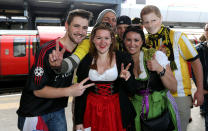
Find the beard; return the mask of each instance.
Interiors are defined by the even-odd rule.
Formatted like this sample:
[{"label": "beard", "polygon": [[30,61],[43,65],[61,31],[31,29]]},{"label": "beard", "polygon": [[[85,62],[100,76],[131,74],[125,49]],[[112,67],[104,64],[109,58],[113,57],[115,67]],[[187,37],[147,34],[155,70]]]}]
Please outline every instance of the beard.
[{"label": "beard", "polygon": [[68,36],[70,40],[71,41],[75,44],[79,44],[80,43],[76,42],[74,38],[68,33]]},{"label": "beard", "polygon": [[75,38],[73,38],[73,35],[68,32],[68,36],[70,40],[71,41],[75,44],[77,44],[81,43],[84,39],[86,37],[83,37],[85,35],[81,34],[75,34],[75,36],[81,35],[80,36],[82,37],[80,38],[79,39],[77,42]]}]

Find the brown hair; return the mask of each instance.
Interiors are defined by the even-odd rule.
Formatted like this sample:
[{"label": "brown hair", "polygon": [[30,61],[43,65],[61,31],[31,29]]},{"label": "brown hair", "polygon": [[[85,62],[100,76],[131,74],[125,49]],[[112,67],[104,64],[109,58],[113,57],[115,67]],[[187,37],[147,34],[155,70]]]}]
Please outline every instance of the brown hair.
[{"label": "brown hair", "polygon": [[109,23],[103,22],[102,23],[95,25],[91,33],[90,40],[90,48],[89,53],[93,56],[94,60],[93,64],[91,66],[92,69],[97,69],[97,61],[98,55],[97,50],[94,43],[93,44],[93,40],[95,36],[97,31],[100,30],[106,30],[110,32],[111,40],[112,44],[110,45],[109,52],[108,52],[110,60],[110,64],[111,64],[113,57],[113,52],[115,51],[116,41],[115,35],[113,29]]},{"label": "brown hair", "polygon": [[90,23],[90,21],[92,18],[93,14],[89,11],[88,11],[81,9],[76,9],[74,10],[73,10],[68,13],[67,20],[66,20],[68,24],[69,25],[70,25],[74,18],[74,17],[78,16],[88,20]]},{"label": "brown hair", "polygon": [[155,13],[157,17],[161,18],[161,13],[158,7],[157,7],[153,5],[147,5],[141,10],[140,17],[142,19],[143,19],[142,16],[145,15],[152,13]]}]

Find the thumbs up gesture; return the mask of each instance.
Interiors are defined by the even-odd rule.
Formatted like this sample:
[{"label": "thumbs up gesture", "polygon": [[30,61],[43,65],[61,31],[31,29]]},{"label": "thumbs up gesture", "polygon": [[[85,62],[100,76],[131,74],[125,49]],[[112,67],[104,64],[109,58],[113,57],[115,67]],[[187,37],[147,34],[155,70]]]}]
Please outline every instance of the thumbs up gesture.
[{"label": "thumbs up gesture", "polygon": [[155,53],[152,58],[152,59],[147,61],[147,67],[150,71],[154,71],[159,72],[162,70],[163,70],[163,68],[158,62],[155,57]]}]

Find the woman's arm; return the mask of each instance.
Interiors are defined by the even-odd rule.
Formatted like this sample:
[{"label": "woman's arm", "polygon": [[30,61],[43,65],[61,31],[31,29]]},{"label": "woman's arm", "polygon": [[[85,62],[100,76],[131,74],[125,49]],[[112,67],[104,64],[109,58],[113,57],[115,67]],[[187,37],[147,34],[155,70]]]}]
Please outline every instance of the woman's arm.
[{"label": "woman's arm", "polygon": [[[170,65],[166,65],[166,69],[164,70],[166,70],[164,76],[162,76],[160,77],[162,81],[164,86],[170,90],[172,92],[176,92],[177,90],[177,82],[170,67]],[[159,73],[159,71],[157,71],[158,75],[161,71],[161,68]],[[162,68],[162,72],[163,70],[165,68]]]},{"label": "woman's arm", "polygon": [[[156,54],[154,54],[151,60],[147,61],[147,66],[150,71],[156,71],[160,77],[161,81],[162,81],[164,86],[170,90],[172,92],[178,91],[177,90],[177,82],[174,76],[169,64],[166,64],[165,68],[158,63],[158,59],[157,61],[155,57]],[[163,59],[168,58],[165,55],[162,55],[161,59],[165,58]]]}]

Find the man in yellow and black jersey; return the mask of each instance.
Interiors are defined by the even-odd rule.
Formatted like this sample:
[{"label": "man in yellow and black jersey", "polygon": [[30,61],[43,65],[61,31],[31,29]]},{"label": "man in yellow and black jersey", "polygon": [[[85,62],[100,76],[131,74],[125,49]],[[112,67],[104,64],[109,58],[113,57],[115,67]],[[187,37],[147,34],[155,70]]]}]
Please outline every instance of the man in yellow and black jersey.
[{"label": "man in yellow and black jersey", "polygon": [[[162,23],[162,16],[159,8],[153,5],[147,5],[141,10],[140,17],[142,20],[144,28],[146,29],[148,33],[147,35],[146,44],[150,47],[163,51],[167,56],[170,63],[171,68],[175,77],[177,81],[177,92],[171,92],[174,97],[178,107],[180,117],[181,125],[181,130],[186,131],[190,116],[190,107],[194,104],[195,106],[199,106],[203,103],[204,99],[203,92],[203,75],[202,66],[199,58],[198,57],[198,53],[194,46],[183,32],[175,31],[166,27]],[[190,95],[192,95],[191,88],[191,82],[187,62],[190,62],[193,69],[194,74],[196,77],[196,81],[197,91],[194,93],[193,104]]]}]

